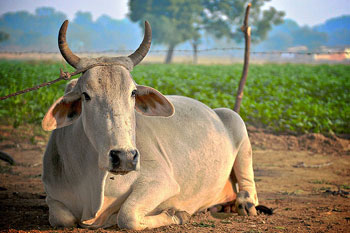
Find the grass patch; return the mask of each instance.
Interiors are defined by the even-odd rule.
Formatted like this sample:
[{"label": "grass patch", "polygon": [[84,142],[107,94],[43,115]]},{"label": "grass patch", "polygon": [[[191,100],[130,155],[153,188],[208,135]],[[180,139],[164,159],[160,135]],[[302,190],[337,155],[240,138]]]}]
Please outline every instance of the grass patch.
[{"label": "grass patch", "polygon": [[192,224],[193,226],[198,227],[211,228],[215,228],[215,226],[214,221],[208,221],[208,223],[203,222],[201,221],[200,223],[194,222]]},{"label": "grass patch", "polygon": [[316,184],[331,184],[331,183],[323,179],[321,180],[313,180],[309,181],[309,183]]},{"label": "grass patch", "polygon": [[9,165],[2,165],[0,162],[0,174],[6,174],[15,175],[19,175],[19,173],[18,172],[14,172],[13,169],[13,167]]},{"label": "grass patch", "polygon": [[340,186],[341,189],[345,189],[350,190],[350,184],[344,184]]}]

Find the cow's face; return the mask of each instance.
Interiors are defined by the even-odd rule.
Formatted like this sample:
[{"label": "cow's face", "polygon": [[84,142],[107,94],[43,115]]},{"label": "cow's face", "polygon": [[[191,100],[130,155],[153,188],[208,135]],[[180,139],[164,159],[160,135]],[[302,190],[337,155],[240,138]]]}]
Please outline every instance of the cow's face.
[{"label": "cow's face", "polygon": [[[99,61],[111,60],[110,65],[106,66],[96,66],[87,70],[77,82],[71,82],[66,90],[66,94],[54,103],[46,114],[43,120],[42,125],[45,130],[52,130],[70,125],[76,122],[74,130],[79,130],[86,135],[88,142],[81,141],[83,143],[90,143],[96,151],[98,156],[98,164],[101,169],[115,173],[122,174],[139,168],[139,153],[136,147],[135,130],[136,125],[135,116],[135,110],[143,115],[168,117],[174,113],[174,109],[171,103],[160,93],[153,88],[136,85],[129,72],[130,66],[121,64],[124,61],[132,60],[132,56],[131,59],[116,59],[100,58]],[[82,68],[95,61],[90,59],[83,60],[79,58],[77,66]]]},{"label": "cow's face", "polygon": [[75,87],[69,95],[75,96],[80,99],[82,107],[81,120],[84,131],[90,142],[98,153],[99,167],[112,172],[121,172],[139,169],[139,154],[136,148],[135,139],[135,115],[134,111],[137,88],[132,79],[129,73],[124,67],[118,66],[104,66],[93,68],[87,71],[79,80]]},{"label": "cow's face", "polygon": [[49,130],[66,126],[71,124],[75,121],[80,118],[83,130],[89,141],[98,153],[99,168],[116,173],[121,173],[139,169],[139,153],[136,147],[135,134],[135,110],[142,114],[150,116],[169,116],[173,114],[174,110],[170,102],[161,94],[157,91],[149,87],[141,86],[137,86],[134,82],[128,70],[122,66],[116,65],[109,66],[98,66],[89,70],[82,76],[71,90],[50,108],[43,121],[43,125],[44,129]]}]

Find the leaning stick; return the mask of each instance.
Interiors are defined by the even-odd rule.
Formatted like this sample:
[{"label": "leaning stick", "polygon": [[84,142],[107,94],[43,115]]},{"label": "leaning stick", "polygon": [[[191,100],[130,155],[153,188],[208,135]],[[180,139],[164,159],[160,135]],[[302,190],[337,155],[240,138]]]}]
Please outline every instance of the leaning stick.
[{"label": "leaning stick", "polygon": [[251,29],[248,25],[248,21],[250,6],[251,8],[251,3],[249,3],[246,8],[244,23],[241,29],[244,34],[245,40],[245,44],[244,63],[243,68],[242,75],[237,92],[235,105],[234,107],[234,111],[238,113],[239,113],[242,100],[243,96],[243,91],[246,81],[248,73],[249,62],[250,50],[251,33]]},{"label": "leaning stick", "polygon": [[8,154],[4,152],[0,151],[0,159],[7,162],[11,165],[14,165],[15,164],[15,160]]}]

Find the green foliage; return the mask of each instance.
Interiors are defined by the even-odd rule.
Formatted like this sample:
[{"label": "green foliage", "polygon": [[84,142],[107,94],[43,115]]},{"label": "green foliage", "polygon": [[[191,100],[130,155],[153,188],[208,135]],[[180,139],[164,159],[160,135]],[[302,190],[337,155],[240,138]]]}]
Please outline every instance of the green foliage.
[{"label": "green foliage", "polygon": [[[268,64],[264,65],[251,65],[245,90],[240,113],[244,120],[249,124],[266,127],[278,132],[295,132],[299,133],[312,132],[350,134],[350,110],[350,66],[344,65],[283,65]],[[135,68],[132,74],[137,83],[154,87],[164,94],[173,95],[183,95],[191,97],[203,102],[213,108],[222,107],[233,108],[238,83],[241,75],[242,65],[238,64],[232,65],[167,65],[154,64],[150,65],[140,65]],[[24,123],[40,123],[49,106],[64,93],[65,82],[62,81],[49,87],[45,87],[36,91],[5,100],[0,102],[0,122],[17,126]],[[6,95],[19,90],[36,85],[42,82],[57,79],[62,64],[16,62],[0,61],[0,96]]]},{"label": "green foliage", "polygon": [[[252,1],[244,0],[219,0],[215,1],[209,0],[196,0],[192,1],[174,0],[129,0],[130,13],[129,16],[133,23],[139,21],[142,26],[144,20],[148,20],[152,26],[153,32],[154,43],[168,46],[169,51],[167,56],[166,63],[171,62],[172,51],[176,45],[190,40],[198,44],[202,32],[206,31],[218,38],[226,37],[229,40],[233,39],[240,43],[243,37],[240,28],[244,18],[246,5]],[[252,41],[256,42],[265,38],[272,25],[281,23],[284,13],[276,10],[272,7],[267,10],[260,10],[267,0],[253,0],[252,4],[250,25],[252,25]]]},{"label": "green foliage", "polygon": [[[350,67],[345,65],[320,65],[316,66],[306,65],[251,65],[242,103],[240,114],[247,123],[270,128],[275,131],[284,132],[295,132],[304,133],[308,132],[337,133],[350,133],[350,107],[348,103],[350,99]],[[137,82],[154,87],[165,94],[185,95],[201,101],[213,108],[224,107],[233,108],[237,89],[243,66],[238,65],[215,65],[209,66],[197,65],[158,65],[136,66],[133,75]]]},{"label": "green foliage", "polygon": [[215,228],[215,221],[211,220],[209,220],[208,223],[201,221],[200,223],[194,222],[191,224],[196,227],[211,228]]},{"label": "green foliage", "polygon": [[[41,121],[49,106],[59,97],[63,95],[65,84],[64,82],[59,82],[48,87],[50,88],[45,87],[35,91],[31,92],[5,100],[0,101],[0,117],[1,123],[12,124],[15,128],[24,123],[33,123],[40,124]],[[0,95],[2,96],[7,95],[20,90],[37,85],[44,82],[58,78],[59,74],[59,68],[65,68],[60,64],[18,62],[0,61]]]},{"label": "green foliage", "polygon": [[148,20],[152,26],[153,38],[154,44],[173,45],[177,45],[192,38],[196,33],[193,24],[198,23],[196,16],[201,12],[202,8],[199,0],[192,1],[174,0],[161,1],[159,0],[129,0],[130,12],[130,19],[135,22],[139,21],[142,26],[144,20]]},{"label": "green foliage", "polygon": [[172,58],[173,50],[175,46],[186,41],[194,39],[198,40],[200,36],[198,29],[195,25],[199,25],[200,20],[199,16],[203,9],[200,0],[189,1],[177,0],[169,0],[165,1],[155,0],[129,0],[130,13],[129,16],[132,21],[135,22],[139,21],[142,27],[144,20],[148,20],[152,27],[152,37],[154,43],[164,45],[168,47],[168,52],[165,63],[170,63]]},{"label": "green foliage", "polygon": [[237,42],[241,42],[243,38],[240,27],[242,26],[245,14],[245,9],[248,3],[252,4],[249,16],[249,24],[252,29],[252,42],[257,42],[266,38],[268,32],[274,23],[276,25],[281,23],[285,12],[279,11],[272,7],[268,9],[262,10],[263,5],[270,0],[220,0],[216,1],[208,0],[201,0],[204,10],[201,15],[202,19],[202,24],[206,31],[213,34],[218,38],[225,37],[231,40],[232,38]]}]

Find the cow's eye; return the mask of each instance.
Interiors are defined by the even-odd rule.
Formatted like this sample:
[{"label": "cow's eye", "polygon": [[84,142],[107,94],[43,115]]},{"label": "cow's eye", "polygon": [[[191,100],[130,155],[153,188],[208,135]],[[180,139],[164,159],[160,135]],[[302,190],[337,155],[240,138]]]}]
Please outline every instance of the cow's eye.
[{"label": "cow's eye", "polygon": [[133,90],[131,94],[131,97],[135,97],[137,93],[137,90]]},{"label": "cow's eye", "polygon": [[90,96],[85,92],[82,93],[86,101],[87,101],[91,100]]}]

